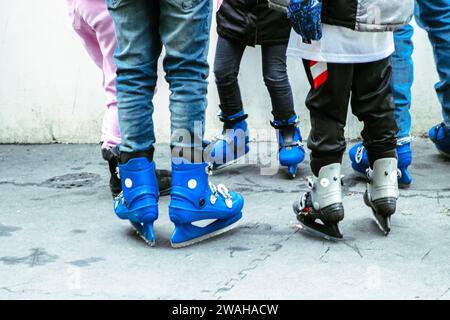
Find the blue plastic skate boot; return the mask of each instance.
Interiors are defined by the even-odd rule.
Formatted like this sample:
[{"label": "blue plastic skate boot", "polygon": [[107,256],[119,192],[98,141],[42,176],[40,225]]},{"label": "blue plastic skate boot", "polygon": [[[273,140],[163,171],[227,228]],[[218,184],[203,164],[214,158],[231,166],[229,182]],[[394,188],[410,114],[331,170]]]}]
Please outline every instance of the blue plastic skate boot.
[{"label": "blue plastic skate boot", "polygon": [[209,160],[212,164],[212,170],[218,170],[236,162],[240,158],[246,155],[249,151],[249,134],[246,119],[249,116],[242,111],[231,116],[225,117],[220,112],[219,117],[224,124],[222,133],[216,137],[211,142],[211,151]]},{"label": "blue plastic skate boot", "polygon": [[153,227],[154,222],[158,217],[158,205],[159,191],[155,169],[155,163],[149,161],[146,157],[130,159],[126,164],[119,164],[119,173],[121,178],[123,192],[115,199],[115,213],[120,219],[129,220],[141,238],[152,246],[155,244],[155,237]]},{"label": "blue plastic skate boot", "polygon": [[441,153],[445,156],[450,158],[450,129],[444,122],[434,127],[429,130],[429,136],[430,140],[434,143],[436,147],[439,151]]},{"label": "blue plastic skate boot", "polygon": [[288,9],[288,18],[295,32],[301,36],[304,43],[309,43],[309,44],[313,41],[319,41],[322,37],[322,23],[321,21],[322,5],[321,1],[317,0],[291,0]]},{"label": "blue plastic skate boot", "polygon": [[[400,140],[397,146],[398,162],[398,168],[401,173],[398,179],[399,184],[405,187],[410,185],[412,183],[413,179],[408,169],[412,162],[412,152],[410,142],[404,143]],[[358,172],[365,175],[369,166],[369,162],[366,149],[361,142],[350,149],[349,154],[353,169]]]},{"label": "blue plastic skate boot", "polygon": [[[206,163],[196,164],[179,163],[184,160],[179,159],[173,159],[172,168],[172,184],[171,201],[169,207],[169,213],[171,221],[175,224],[175,229],[171,238],[171,243],[173,247],[184,247],[202,241],[230,230],[233,224],[242,218],[242,210],[244,203],[243,197],[239,194],[234,192],[229,192],[227,188],[223,185],[216,186],[208,181],[210,169]],[[209,220],[214,220],[205,226],[199,226],[198,224],[205,224]]]},{"label": "blue plastic skate boot", "polygon": [[271,124],[277,131],[279,147],[279,157],[280,165],[283,166],[288,167],[289,172],[292,177],[295,178],[297,170],[299,164],[304,161],[305,155],[305,151],[302,144],[302,138],[300,130],[298,126],[298,118],[296,115],[285,121],[277,120],[271,121]]}]

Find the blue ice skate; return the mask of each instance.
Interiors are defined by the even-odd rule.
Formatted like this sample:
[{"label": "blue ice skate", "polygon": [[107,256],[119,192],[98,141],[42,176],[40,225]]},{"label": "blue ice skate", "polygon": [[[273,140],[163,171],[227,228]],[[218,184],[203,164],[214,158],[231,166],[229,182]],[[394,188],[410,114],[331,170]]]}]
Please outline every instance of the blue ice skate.
[{"label": "blue ice skate", "polygon": [[119,164],[119,173],[121,178],[123,192],[115,199],[115,213],[120,219],[129,220],[141,238],[152,246],[155,244],[155,237],[153,227],[154,222],[158,217],[158,185],[155,170],[155,163],[149,161],[146,157],[130,159],[126,164]]},{"label": "blue ice skate", "polygon": [[238,159],[246,155],[249,151],[249,134],[246,119],[249,116],[242,111],[231,116],[225,117],[220,112],[219,116],[220,120],[224,123],[222,133],[216,137],[211,142],[211,151],[209,160],[212,164],[212,169],[217,170],[237,162]]},{"label": "blue ice skate", "polygon": [[450,128],[444,123],[442,123],[434,127],[429,130],[429,136],[430,140],[434,143],[439,152],[445,156],[450,158]]},{"label": "blue ice skate", "polygon": [[283,166],[288,167],[289,172],[292,177],[295,178],[297,170],[299,164],[304,161],[305,156],[305,152],[302,143],[302,139],[300,130],[298,126],[298,118],[296,115],[285,121],[276,120],[272,121],[271,120],[271,124],[277,131],[279,147],[279,157],[280,165]]},{"label": "blue ice skate", "polygon": [[[398,168],[401,173],[398,179],[399,184],[405,187],[409,186],[412,183],[413,179],[408,169],[412,162],[412,154],[410,142],[402,144],[400,140],[400,144],[397,146],[398,162]],[[353,169],[358,172],[365,175],[369,166],[369,162],[366,149],[361,142],[350,149],[349,154]]]},{"label": "blue ice skate", "polygon": [[[235,223],[241,219],[244,200],[240,194],[233,192],[229,192],[224,185],[218,185],[217,187],[208,181],[209,166],[205,163],[197,164],[193,164],[179,163],[184,160],[174,159],[172,166],[172,183],[171,202],[169,206],[169,213],[171,221],[175,224],[175,229],[171,238],[171,243],[174,248],[183,247],[205,240],[230,230]],[[205,226],[194,225],[194,223],[199,224],[205,224],[210,220],[214,220]]]}]

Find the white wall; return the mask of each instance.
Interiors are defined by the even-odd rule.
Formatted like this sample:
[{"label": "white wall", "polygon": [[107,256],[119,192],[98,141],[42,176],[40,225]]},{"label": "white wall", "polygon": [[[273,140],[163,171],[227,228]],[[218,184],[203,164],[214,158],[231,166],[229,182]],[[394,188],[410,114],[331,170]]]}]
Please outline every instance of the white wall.
[{"label": "white wall", "polygon": [[[54,141],[75,143],[86,142],[98,143],[104,100],[101,84],[101,74],[88,57],[69,24],[64,1],[58,0],[42,0],[38,1],[22,0],[0,0],[0,143],[45,143]],[[417,28],[415,39],[416,82],[414,86],[414,103],[413,107],[414,135],[421,135],[441,119],[440,108],[433,87],[437,79],[430,45],[423,31]],[[268,122],[271,116],[269,97],[262,80],[259,49],[248,48],[243,60],[241,74],[239,78],[247,111],[250,115],[249,122],[254,129],[269,128]],[[289,61],[289,71],[295,95],[296,107],[304,123],[303,131],[305,136],[309,127],[308,114],[304,106],[304,99],[308,88],[302,67],[297,61]],[[155,99],[155,118],[158,142],[167,142],[169,135],[168,90],[161,73],[158,95]],[[207,136],[214,134],[220,125],[215,116],[218,109],[218,101],[213,77],[211,75],[207,129]],[[357,138],[360,127],[352,116],[349,121],[348,137]],[[216,36],[213,25],[210,58],[212,63]]]}]

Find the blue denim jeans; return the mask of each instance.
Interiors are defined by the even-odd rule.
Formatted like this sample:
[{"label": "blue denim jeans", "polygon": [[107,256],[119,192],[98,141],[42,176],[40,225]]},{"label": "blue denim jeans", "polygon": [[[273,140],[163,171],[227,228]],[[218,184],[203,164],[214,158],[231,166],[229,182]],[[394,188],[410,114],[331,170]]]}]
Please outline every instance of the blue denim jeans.
[{"label": "blue denim jeans", "polygon": [[165,54],[163,65],[170,91],[171,133],[171,147],[198,149],[203,149],[203,139],[209,67],[207,60],[212,13],[212,5],[210,0],[106,0],[109,11],[114,21],[118,40],[115,56],[117,67],[117,95],[119,115],[119,122],[122,139],[120,150],[124,152],[144,152],[152,149],[155,141],[153,114],[154,110],[153,100],[157,79],[157,70],[158,60],[164,46]]},{"label": "blue denim jeans", "polygon": [[[432,45],[436,64],[440,80],[435,86],[438,97],[441,104],[444,121],[449,125],[450,119],[450,0],[416,0],[415,13],[415,17],[417,24],[427,32],[430,41]],[[411,25],[407,25],[402,29],[394,33],[395,39],[396,53],[392,56],[393,72],[393,93],[396,106],[396,118],[398,126],[400,130],[398,134],[399,139],[409,137],[411,129],[411,117],[410,113],[411,99],[411,89],[413,82],[413,73],[414,71],[412,58],[413,46],[412,39],[413,33],[413,29]]]}]

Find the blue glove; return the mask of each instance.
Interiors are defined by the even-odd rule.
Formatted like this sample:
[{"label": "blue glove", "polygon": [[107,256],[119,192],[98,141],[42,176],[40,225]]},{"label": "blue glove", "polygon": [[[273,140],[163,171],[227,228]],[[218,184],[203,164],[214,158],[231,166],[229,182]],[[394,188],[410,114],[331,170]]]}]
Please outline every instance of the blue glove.
[{"label": "blue glove", "polygon": [[288,8],[288,18],[295,32],[299,34],[302,38],[304,43],[311,43],[311,41],[319,41],[322,37],[321,15],[322,7],[321,1],[317,0],[291,0],[290,4]]}]

